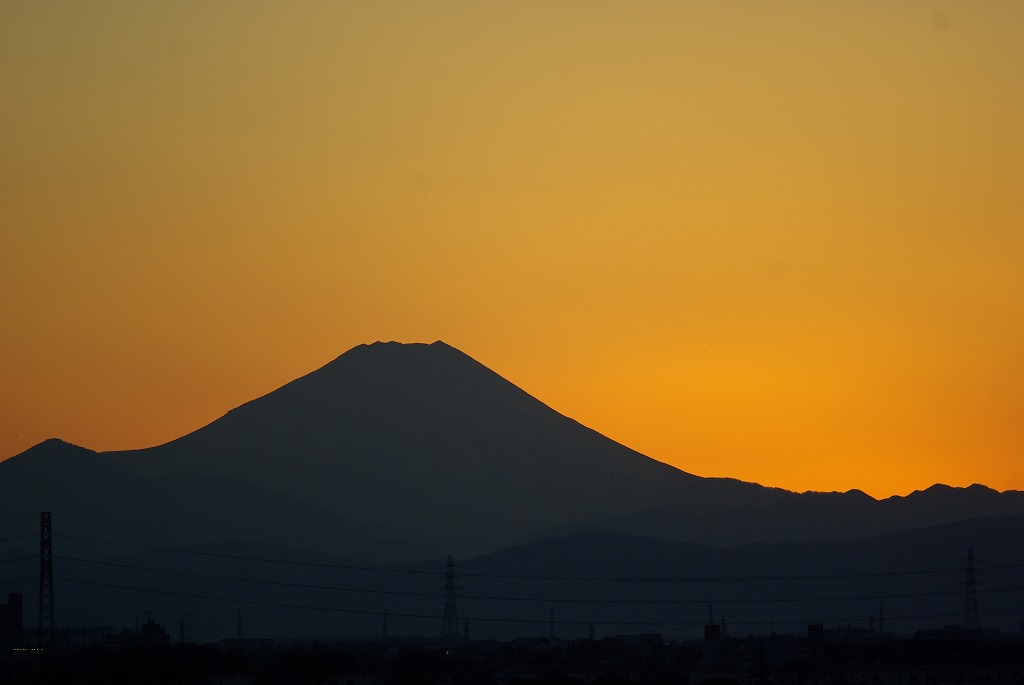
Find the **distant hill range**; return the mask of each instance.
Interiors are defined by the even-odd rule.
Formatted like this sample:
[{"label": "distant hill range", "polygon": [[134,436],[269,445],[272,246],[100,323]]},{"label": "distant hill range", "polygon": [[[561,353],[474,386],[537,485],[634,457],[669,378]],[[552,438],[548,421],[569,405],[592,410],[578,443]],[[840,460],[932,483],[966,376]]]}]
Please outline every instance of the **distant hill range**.
[{"label": "distant hill range", "polygon": [[596,622],[598,634],[661,631],[674,636],[698,635],[709,612],[738,631],[802,630],[801,622],[854,623],[900,631],[957,622],[963,606],[964,556],[973,547],[981,563],[983,626],[1015,628],[1024,612],[1024,592],[1016,581],[1024,562],[1024,492],[940,486],[878,501],[861,492],[800,494],[730,479],[698,477],[643,456],[554,411],[459,351],[438,341],[432,345],[381,343],[356,347],[315,372],[231,411],[204,428],[164,445],[130,452],[99,453],[52,439],[0,463],[0,592],[23,592],[29,626],[36,599],[39,511],[53,511],[54,567],[59,624],[128,626],[148,607],[170,629],[193,614],[197,639],[212,640],[234,634],[237,611],[245,610],[247,635],[319,637],[379,634],[387,612],[393,634],[436,635],[440,625],[440,563],[449,552],[459,560],[461,607],[480,635],[547,634],[555,611],[560,636],[584,636]]},{"label": "distant hill range", "polygon": [[599,530],[716,546],[851,539],[982,517],[1024,514],[1024,492],[998,492],[980,485],[960,489],[939,485],[901,497],[876,500],[859,491],[800,494],[736,480],[694,476],[640,454],[555,411],[458,350],[438,341],[432,344],[377,343],[355,347],[318,370],[231,411],[213,423],[169,443],[136,451],[97,453],[52,439],[0,463],[0,520],[21,521],[49,509],[76,529],[117,521],[124,535],[161,543],[224,539],[239,531],[286,538],[303,547],[325,549],[359,558],[436,558],[439,547],[464,545],[493,550],[553,535]]}]

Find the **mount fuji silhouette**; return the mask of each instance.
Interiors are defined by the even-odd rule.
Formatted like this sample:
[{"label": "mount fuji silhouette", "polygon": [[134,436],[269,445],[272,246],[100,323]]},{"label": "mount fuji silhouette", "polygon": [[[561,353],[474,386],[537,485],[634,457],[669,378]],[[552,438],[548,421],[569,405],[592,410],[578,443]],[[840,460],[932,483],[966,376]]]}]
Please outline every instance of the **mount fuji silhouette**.
[{"label": "mount fuji silhouette", "polygon": [[[229,477],[331,510],[356,527],[400,531],[403,537],[477,544],[509,543],[542,531],[586,525],[600,519],[658,509],[673,509],[678,498],[696,496],[702,480],[628,449],[554,411],[461,352],[441,342],[430,344],[375,343],[356,347],[320,369],[236,409],[206,427],[170,443],[145,450],[107,455],[145,477],[200,473]],[[732,487],[759,492],[736,482]]]},{"label": "mount fuji silhouette", "polygon": [[438,341],[432,344],[377,343],[355,347],[322,368],[235,409],[205,427],[166,444],[139,450],[101,454],[50,440],[0,464],[0,487],[10,495],[0,506],[0,515],[21,516],[44,509],[76,515],[210,529],[253,529],[293,536],[305,533],[404,544],[468,545],[496,549],[550,535],[595,530],[647,535],[668,540],[723,545],[854,538],[986,516],[1024,514],[1024,492],[941,486],[879,501],[860,492],[799,494],[731,479],[697,477],[642,455],[560,414],[453,347]]}]

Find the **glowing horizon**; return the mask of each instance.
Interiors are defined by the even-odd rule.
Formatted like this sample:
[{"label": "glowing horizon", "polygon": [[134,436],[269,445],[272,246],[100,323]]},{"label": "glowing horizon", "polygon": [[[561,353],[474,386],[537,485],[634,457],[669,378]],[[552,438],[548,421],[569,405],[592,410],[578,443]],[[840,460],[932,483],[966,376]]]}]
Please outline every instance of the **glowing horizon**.
[{"label": "glowing horizon", "polygon": [[733,3],[406,3],[223,3],[0,5],[0,83],[10,105],[0,110],[0,312],[0,459],[54,436],[100,451],[148,447],[179,437],[329,361],[355,345],[380,340],[447,341],[553,408],[638,451],[696,475],[731,477],[799,491],[860,489],[878,498],[941,484],[1024,490],[1024,210],[1018,187],[1024,175],[1023,5],[939,1],[777,5]]}]

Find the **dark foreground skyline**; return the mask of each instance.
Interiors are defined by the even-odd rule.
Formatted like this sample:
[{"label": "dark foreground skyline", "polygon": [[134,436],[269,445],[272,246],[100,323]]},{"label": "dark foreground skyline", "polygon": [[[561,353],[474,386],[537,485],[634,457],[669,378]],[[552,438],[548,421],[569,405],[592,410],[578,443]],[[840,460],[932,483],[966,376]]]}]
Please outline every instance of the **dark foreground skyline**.
[{"label": "dark foreground skyline", "polygon": [[385,613],[394,635],[436,635],[445,557],[455,557],[461,620],[469,619],[475,634],[509,638],[556,620],[565,636],[653,630],[675,640],[699,635],[711,606],[712,620],[751,633],[816,624],[867,627],[875,620],[896,634],[962,621],[966,557],[973,549],[981,579],[977,599],[984,628],[1014,629],[1024,611],[1019,581],[1024,493],[936,486],[904,498],[874,499],[860,492],[798,494],[729,479],[702,479],[647,458],[565,417],[453,347],[383,344],[357,347],[324,367],[234,410],[205,428],[154,449],[125,453],[98,453],[53,439],[0,464],[1,591],[22,592],[30,617],[38,599],[40,511],[53,513],[53,580],[57,624],[129,626],[148,608],[161,622],[173,624],[191,614],[196,638],[214,641],[232,633],[238,610],[252,634],[267,637],[353,637],[377,634]]},{"label": "dark foreground skyline", "polygon": [[78,634],[79,644],[54,650],[0,650],[0,683],[65,683],[69,682],[138,683],[375,683],[379,685],[442,683],[481,685],[526,682],[549,683],[717,683],[826,683],[905,682],[945,685],[978,682],[1014,685],[1024,680],[1024,631],[1013,634],[962,630],[951,626],[902,638],[866,629],[826,630],[819,624],[808,625],[804,634],[728,637],[709,624],[702,639],[666,640],[659,633],[626,633],[604,638],[561,639],[550,635],[522,636],[512,640],[468,639],[451,644],[382,635],[365,639],[279,642],[265,639],[229,638],[214,644],[173,644],[166,630],[149,618],[138,630],[109,634],[92,645],[81,640],[97,638],[85,633]]},{"label": "dark foreground skyline", "polygon": [[[1024,521],[1021,517],[976,520],[857,541],[718,548],[608,533],[577,534],[547,539],[480,556],[456,558],[452,596],[460,636],[464,627],[475,636],[507,640],[520,635],[552,634],[564,639],[654,631],[672,640],[695,639],[712,622],[728,636],[802,633],[808,625],[900,636],[951,625],[993,631],[1016,632],[1024,619],[1023,588],[1017,583],[1024,554],[1014,542]],[[390,634],[428,640],[441,634],[446,605],[443,562],[374,563],[293,548],[281,543],[242,542],[202,544],[157,548],[97,537],[102,534],[64,535],[57,528],[52,558],[57,628],[104,625],[119,630],[137,625],[146,612],[181,638],[208,642],[239,635],[270,639],[329,640]],[[7,591],[20,593],[27,645],[38,645],[37,623],[40,558],[28,548],[11,545],[0,557]],[[970,589],[969,557],[982,584]],[[960,551],[963,538],[974,539],[979,546]]]}]

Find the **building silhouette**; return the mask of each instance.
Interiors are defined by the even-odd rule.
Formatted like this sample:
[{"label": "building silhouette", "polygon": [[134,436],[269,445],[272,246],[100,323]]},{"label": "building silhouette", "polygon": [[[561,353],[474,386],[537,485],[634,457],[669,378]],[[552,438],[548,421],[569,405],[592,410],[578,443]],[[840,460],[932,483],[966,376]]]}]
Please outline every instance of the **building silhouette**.
[{"label": "building silhouette", "polygon": [[104,646],[111,649],[118,649],[131,646],[136,647],[164,647],[170,645],[170,635],[161,625],[155,622],[151,615],[147,611],[146,622],[135,631],[125,629],[118,633],[108,634],[104,639]]},{"label": "building silhouette", "polygon": [[21,593],[9,593],[7,604],[0,604],[0,649],[5,650],[22,648],[24,644],[23,601]]}]

